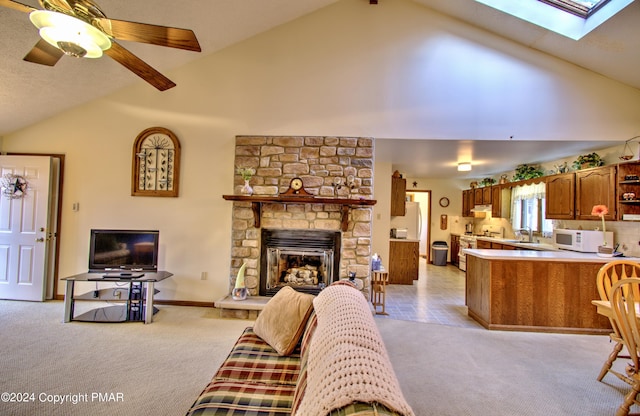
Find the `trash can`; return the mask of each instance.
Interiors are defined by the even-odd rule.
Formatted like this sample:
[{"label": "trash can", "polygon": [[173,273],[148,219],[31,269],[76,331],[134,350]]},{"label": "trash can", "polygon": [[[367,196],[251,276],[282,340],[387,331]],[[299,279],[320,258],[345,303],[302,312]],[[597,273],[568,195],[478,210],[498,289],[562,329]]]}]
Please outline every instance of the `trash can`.
[{"label": "trash can", "polygon": [[447,266],[448,245],[446,241],[435,241],[432,245],[432,260],[434,265],[443,266]]}]

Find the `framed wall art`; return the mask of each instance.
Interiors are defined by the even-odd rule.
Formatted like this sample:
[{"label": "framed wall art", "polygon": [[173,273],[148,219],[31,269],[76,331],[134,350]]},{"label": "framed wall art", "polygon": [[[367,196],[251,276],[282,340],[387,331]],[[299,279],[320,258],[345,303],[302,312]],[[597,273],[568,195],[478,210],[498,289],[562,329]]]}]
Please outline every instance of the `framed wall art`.
[{"label": "framed wall art", "polygon": [[141,132],[136,138],[133,149],[132,172],[132,186],[131,195],[137,196],[177,197],[179,188],[180,152],[180,143],[175,134],[168,129],[161,127],[151,127]]}]

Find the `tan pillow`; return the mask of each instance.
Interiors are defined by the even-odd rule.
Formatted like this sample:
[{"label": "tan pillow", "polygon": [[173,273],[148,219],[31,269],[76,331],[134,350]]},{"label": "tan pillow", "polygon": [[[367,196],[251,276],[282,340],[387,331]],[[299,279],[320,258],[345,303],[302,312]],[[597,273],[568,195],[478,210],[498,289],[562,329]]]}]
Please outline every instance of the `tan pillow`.
[{"label": "tan pillow", "polygon": [[288,286],[284,286],[269,300],[256,320],[253,329],[255,333],[277,351],[279,355],[283,356],[291,354],[295,348],[304,330],[306,322],[312,310],[314,296],[310,294],[301,293]]}]

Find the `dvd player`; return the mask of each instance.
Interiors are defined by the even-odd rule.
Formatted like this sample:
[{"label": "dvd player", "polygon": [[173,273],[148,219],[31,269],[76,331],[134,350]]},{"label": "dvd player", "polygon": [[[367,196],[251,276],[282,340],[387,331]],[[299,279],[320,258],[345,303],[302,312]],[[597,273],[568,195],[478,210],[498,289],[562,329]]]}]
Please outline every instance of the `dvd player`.
[{"label": "dvd player", "polygon": [[108,278],[127,279],[131,279],[138,278],[144,276],[144,273],[134,272],[113,272],[111,273],[107,273],[103,275],[103,278]]}]

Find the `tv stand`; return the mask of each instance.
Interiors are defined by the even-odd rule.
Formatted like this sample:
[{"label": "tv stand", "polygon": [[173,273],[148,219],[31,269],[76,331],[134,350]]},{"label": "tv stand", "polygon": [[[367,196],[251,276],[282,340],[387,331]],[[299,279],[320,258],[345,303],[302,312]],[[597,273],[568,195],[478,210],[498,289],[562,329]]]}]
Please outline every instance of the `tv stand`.
[{"label": "tv stand", "polygon": [[[154,287],[155,283],[171,277],[172,273],[165,271],[149,272],[145,271],[143,276],[137,278],[125,277],[114,277],[102,278],[103,273],[83,273],[61,279],[66,281],[66,286],[64,302],[64,322],[78,321],[91,322],[138,322],[151,323],[153,316],[158,310],[153,304],[154,295],[159,292]],[[125,283],[125,285],[91,290],[79,295],[75,294],[75,282],[91,282]],[[76,316],[74,312],[76,301],[96,301],[108,302],[113,305],[94,309]]]}]

